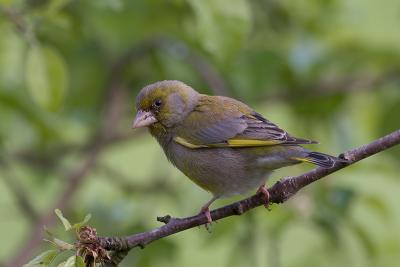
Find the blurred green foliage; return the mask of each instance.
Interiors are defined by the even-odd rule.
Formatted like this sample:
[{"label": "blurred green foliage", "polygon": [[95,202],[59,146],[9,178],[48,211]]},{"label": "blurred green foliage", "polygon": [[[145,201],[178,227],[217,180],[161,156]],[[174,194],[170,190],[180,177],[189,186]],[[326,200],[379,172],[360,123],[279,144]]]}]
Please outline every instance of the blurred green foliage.
[{"label": "blurred green foliage", "polygon": [[[40,216],[51,212],[73,176],[96,150],[96,162],[79,180],[84,181],[68,195],[65,214],[79,221],[87,212],[93,215],[91,223],[101,235],[122,235],[135,233],[156,227],[155,216],[168,214],[182,216],[194,214],[209,197],[170,165],[166,160],[156,142],[142,132],[133,133],[129,126],[134,113],[134,99],[141,87],[158,80],[178,78],[204,93],[231,95],[248,103],[267,117],[296,135],[321,141],[316,150],[334,154],[370,141],[398,128],[400,124],[400,1],[330,0],[299,1],[295,0],[217,0],[143,0],[139,1],[117,0],[0,0],[0,234],[3,244],[0,250],[0,262],[7,263],[19,256]],[[193,229],[156,242],[145,249],[131,251],[122,266],[356,266],[395,266],[400,261],[400,212],[399,147],[357,164],[308,187],[283,206],[273,207],[272,212],[258,209],[238,218],[229,218],[214,225],[212,235],[202,230]],[[274,179],[303,172],[308,166],[296,166],[276,172]],[[40,241],[30,252],[39,254],[47,245]],[[229,199],[216,202],[215,207],[233,201]],[[62,234],[62,226],[49,226]]]}]

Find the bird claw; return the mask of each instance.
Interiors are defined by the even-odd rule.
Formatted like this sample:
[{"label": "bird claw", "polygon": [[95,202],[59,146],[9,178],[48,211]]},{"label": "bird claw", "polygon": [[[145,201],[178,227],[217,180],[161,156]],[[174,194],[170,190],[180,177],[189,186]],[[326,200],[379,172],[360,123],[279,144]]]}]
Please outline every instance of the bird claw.
[{"label": "bird claw", "polygon": [[199,214],[202,214],[206,216],[207,220],[208,223],[212,223],[212,219],[210,211],[208,205],[206,205],[202,207]]},{"label": "bird claw", "polygon": [[261,193],[264,197],[264,202],[265,200],[264,207],[269,211],[271,211],[270,204],[269,199],[270,201],[270,195],[268,190],[266,186],[265,185],[261,185],[257,191],[257,193]]},{"label": "bird claw", "polygon": [[211,214],[209,210],[208,206],[203,206],[205,207],[201,207],[203,208],[201,209],[199,214],[200,214],[204,215],[207,219],[207,223],[205,223],[205,227],[208,232],[211,233],[211,231],[210,227],[213,221],[212,220]]}]

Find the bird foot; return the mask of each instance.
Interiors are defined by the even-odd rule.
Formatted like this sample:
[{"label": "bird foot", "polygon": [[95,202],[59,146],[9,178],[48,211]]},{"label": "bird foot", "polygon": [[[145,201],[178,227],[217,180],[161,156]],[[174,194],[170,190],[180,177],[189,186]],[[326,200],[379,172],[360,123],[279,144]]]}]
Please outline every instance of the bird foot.
[{"label": "bird foot", "polygon": [[212,219],[210,211],[208,206],[203,206],[201,209],[199,214],[205,215],[207,219],[207,223],[205,225],[206,230],[210,233],[211,232],[210,228],[212,221]]},{"label": "bird foot", "polygon": [[201,208],[200,213],[201,214],[205,215],[207,219],[208,223],[212,223],[212,220],[210,211],[208,206],[205,206]]},{"label": "bird foot", "polygon": [[270,208],[270,204],[269,199],[270,201],[270,195],[268,190],[266,186],[264,185],[262,185],[258,188],[257,193],[259,193],[263,194],[265,200],[264,207],[268,210],[270,211],[271,210]]}]

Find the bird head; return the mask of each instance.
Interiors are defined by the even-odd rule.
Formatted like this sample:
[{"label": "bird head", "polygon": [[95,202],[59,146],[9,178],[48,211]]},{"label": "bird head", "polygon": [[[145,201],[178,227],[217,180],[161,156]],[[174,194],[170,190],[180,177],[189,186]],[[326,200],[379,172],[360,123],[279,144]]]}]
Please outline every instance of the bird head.
[{"label": "bird head", "polygon": [[143,88],[138,95],[136,99],[136,103],[137,113],[131,128],[150,127],[156,124],[160,124],[164,127],[170,128],[175,126],[184,120],[189,113],[194,108],[198,101],[199,95],[194,89],[180,81],[173,81],[165,80],[167,81],[162,81],[151,84]]}]

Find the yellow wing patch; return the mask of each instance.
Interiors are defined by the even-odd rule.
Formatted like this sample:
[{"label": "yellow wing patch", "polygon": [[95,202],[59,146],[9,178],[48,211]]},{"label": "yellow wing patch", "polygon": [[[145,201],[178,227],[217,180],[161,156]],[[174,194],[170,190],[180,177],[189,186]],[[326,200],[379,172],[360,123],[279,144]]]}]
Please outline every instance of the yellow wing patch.
[{"label": "yellow wing patch", "polygon": [[175,137],[174,140],[175,142],[184,146],[191,149],[204,148],[209,146],[203,145],[196,145],[189,142],[183,138],[179,137]]},{"label": "yellow wing patch", "polygon": [[240,147],[259,146],[267,146],[276,145],[282,143],[282,141],[276,140],[266,140],[246,139],[230,139],[226,142],[228,142],[227,146],[232,147]]},{"label": "yellow wing patch", "polygon": [[309,158],[297,157],[291,157],[291,159],[301,161],[302,162],[313,163]]},{"label": "yellow wing patch", "polygon": [[276,145],[282,143],[282,141],[276,140],[266,140],[244,139],[230,139],[225,143],[218,143],[203,145],[198,145],[191,143],[185,139],[180,137],[175,137],[174,140],[175,142],[184,146],[191,149],[205,148],[216,147],[250,147],[263,146],[267,146]]}]

